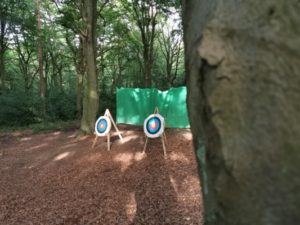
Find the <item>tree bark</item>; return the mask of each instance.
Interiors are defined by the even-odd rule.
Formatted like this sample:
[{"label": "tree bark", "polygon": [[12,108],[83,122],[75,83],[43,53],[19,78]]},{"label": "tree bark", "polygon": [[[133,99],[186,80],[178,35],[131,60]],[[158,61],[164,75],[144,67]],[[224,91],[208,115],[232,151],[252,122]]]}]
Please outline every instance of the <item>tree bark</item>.
[{"label": "tree bark", "polygon": [[81,119],[82,115],[82,105],[83,83],[85,66],[84,61],[83,42],[82,38],[80,38],[79,48],[78,50],[79,56],[79,60],[76,66],[77,70],[77,93],[76,100],[77,118],[80,119]]},{"label": "tree bark", "polygon": [[46,103],[45,99],[46,89],[46,82],[43,65],[43,48],[42,29],[42,24],[40,8],[40,0],[37,0],[35,1],[36,5],[36,14],[37,22],[38,42],[38,63],[40,83],[40,95],[42,103],[42,114],[44,118],[46,115]]},{"label": "tree bark", "polygon": [[5,32],[6,22],[3,20],[1,20],[0,23],[0,91],[5,89],[5,70],[4,55],[7,48],[6,46],[5,39]]},{"label": "tree bark", "polygon": [[221,225],[265,225],[300,224],[300,181],[299,177],[300,165],[300,113],[300,66],[299,62],[300,58],[300,23],[299,4],[297,0],[285,1],[264,0],[243,1],[229,0],[225,1],[183,0],[183,18],[185,53],[185,62],[188,92],[188,107],[194,144],[199,164],[204,201],[205,224]]},{"label": "tree bark", "polygon": [[86,88],[84,96],[83,105],[83,113],[81,123],[81,132],[88,134],[92,134],[94,131],[94,124],[95,122],[99,104],[99,99],[97,91],[97,82],[96,59],[96,22],[97,18],[96,5],[96,0],[82,0],[82,6],[81,11],[83,20],[85,24],[85,31],[83,35],[83,44],[85,61],[86,69]]}]

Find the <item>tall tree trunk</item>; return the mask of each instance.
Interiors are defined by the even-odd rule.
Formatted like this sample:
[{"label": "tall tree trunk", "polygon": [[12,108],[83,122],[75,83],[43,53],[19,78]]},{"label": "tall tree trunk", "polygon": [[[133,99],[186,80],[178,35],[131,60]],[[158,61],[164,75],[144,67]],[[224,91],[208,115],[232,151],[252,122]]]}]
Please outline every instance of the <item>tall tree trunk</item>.
[{"label": "tall tree trunk", "polygon": [[144,66],[145,82],[145,87],[148,88],[152,86],[152,63],[149,58],[149,55],[146,55],[144,58]]},{"label": "tall tree trunk", "polygon": [[5,32],[6,22],[3,20],[1,20],[0,23],[0,91],[5,89],[5,69],[4,56],[6,49],[5,36]]},{"label": "tall tree trunk", "polygon": [[40,95],[42,103],[42,113],[45,118],[46,115],[46,103],[45,99],[46,87],[46,81],[44,72],[43,67],[43,49],[42,28],[42,24],[40,8],[40,0],[36,0],[36,13],[37,23],[38,41],[38,61],[39,67],[38,65],[39,70],[40,86]]},{"label": "tall tree trunk", "polygon": [[221,225],[267,225],[300,224],[300,181],[299,177],[300,163],[300,103],[300,44],[299,40],[300,28],[299,2],[297,0],[283,1],[267,0],[263,1],[255,0],[251,1],[183,0],[183,18],[185,53],[185,64],[187,77],[189,114],[195,149],[199,164],[205,208],[205,224]]},{"label": "tall tree trunk", "polygon": [[77,71],[77,90],[76,103],[77,115],[77,119],[81,119],[82,115],[82,100],[83,86],[83,82],[85,66],[84,59],[83,44],[83,40],[80,36],[80,40],[78,52],[79,60],[75,60]]},{"label": "tall tree trunk", "polygon": [[99,99],[97,91],[97,82],[96,59],[96,22],[97,18],[96,11],[96,0],[82,0],[82,7],[81,11],[83,20],[85,24],[85,31],[83,37],[83,43],[84,53],[86,68],[86,86],[83,103],[83,113],[81,123],[81,130],[83,133],[92,134],[94,131],[94,124],[95,122],[99,104]]}]

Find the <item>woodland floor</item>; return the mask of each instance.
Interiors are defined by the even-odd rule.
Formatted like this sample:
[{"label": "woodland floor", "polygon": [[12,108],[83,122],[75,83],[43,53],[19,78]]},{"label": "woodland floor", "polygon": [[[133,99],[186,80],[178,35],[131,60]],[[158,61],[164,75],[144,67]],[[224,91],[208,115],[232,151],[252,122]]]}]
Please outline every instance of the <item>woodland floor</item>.
[{"label": "woodland floor", "polygon": [[193,225],[200,224],[202,207],[200,191],[200,186],[195,158],[193,151],[190,131],[186,129],[167,129],[168,144],[167,148],[168,156],[164,159],[160,139],[150,140],[146,154],[141,154],[144,142],[143,132],[141,128],[129,126],[120,126],[125,141],[122,145],[115,133],[112,139],[111,151],[107,153],[105,138],[101,138],[94,149],[91,148],[93,136],[77,138],[75,130],[63,132],[59,131],[33,135],[30,131],[26,132],[0,133],[0,225],[65,224],[86,224],[121,225],[131,224],[150,225],[168,224],[173,225]]}]

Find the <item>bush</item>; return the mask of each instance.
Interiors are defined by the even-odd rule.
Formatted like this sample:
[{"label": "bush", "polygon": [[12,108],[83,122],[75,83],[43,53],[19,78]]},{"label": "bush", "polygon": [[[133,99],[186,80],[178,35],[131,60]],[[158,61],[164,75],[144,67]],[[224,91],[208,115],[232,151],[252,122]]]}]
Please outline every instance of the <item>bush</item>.
[{"label": "bush", "polygon": [[57,91],[59,92],[51,92],[47,98],[47,114],[48,118],[52,121],[59,120],[74,120],[76,116],[76,92],[66,93],[62,91]]},{"label": "bush", "polygon": [[35,94],[28,93],[20,91],[11,91],[11,92],[0,95],[0,126],[25,126],[34,123],[46,121],[61,121],[74,120],[76,116],[76,93],[65,93],[61,91],[49,93],[46,99],[46,118],[42,118],[42,106],[40,97]]},{"label": "bush", "polygon": [[0,124],[3,125],[28,125],[28,124],[36,122],[36,117],[35,112],[34,105],[36,105],[36,101],[37,99],[32,97],[30,94],[23,92],[12,92],[1,95],[0,96]]}]

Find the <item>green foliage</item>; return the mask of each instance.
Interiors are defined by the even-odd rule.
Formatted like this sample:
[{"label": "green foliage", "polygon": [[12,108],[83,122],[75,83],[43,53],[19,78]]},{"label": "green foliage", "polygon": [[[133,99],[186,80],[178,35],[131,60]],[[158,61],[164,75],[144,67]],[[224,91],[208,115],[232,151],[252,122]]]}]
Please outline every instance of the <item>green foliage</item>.
[{"label": "green foliage", "polygon": [[[41,102],[40,98],[36,95],[28,92],[20,91],[15,91],[6,94],[0,95],[0,124],[7,126],[21,126],[28,125],[34,123],[41,122]],[[76,104],[75,102],[76,96],[75,92],[71,92],[65,93],[61,91],[56,91],[58,92],[53,92],[48,96],[46,104],[47,114],[47,121],[66,120],[74,120],[76,115]]]},{"label": "green foliage", "polygon": [[15,91],[17,92],[6,93],[8,94],[6,94],[0,95],[0,124],[3,125],[9,125],[13,126],[18,125],[20,126],[25,125],[36,122],[37,120],[37,112],[34,108],[33,106],[36,105],[36,100],[38,100],[29,94],[24,92]]},{"label": "green foliage", "polygon": [[116,93],[110,94],[104,92],[100,97],[101,98],[100,103],[99,115],[103,115],[106,109],[109,109],[111,113],[113,116],[114,117],[116,113]]},{"label": "green foliage", "polygon": [[26,128],[30,129],[35,133],[45,132],[55,130],[59,130],[63,131],[72,129],[77,128],[78,128],[78,121],[70,120],[72,121],[63,121],[60,120],[52,122],[47,121],[39,123],[32,124],[28,127]]},{"label": "green foliage", "polygon": [[47,115],[50,121],[61,120],[74,120],[76,115],[76,93],[71,91],[66,93],[62,91],[59,91],[55,92],[55,91],[50,93],[47,99],[47,108],[46,106],[47,111]]},{"label": "green foliage", "polygon": [[79,126],[78,121],[72,121],[74,120],[70,121],[57,121],[53,122],[45,121],[43,122],[30,124],[26,126],[21,126],[17,125],[13,126],[0,126],[0,132],[10,132],[20,130],[30,130],[34,133],[40,133],[56,130],[60,131],[64,131],[73,129],[77,129]]}]

